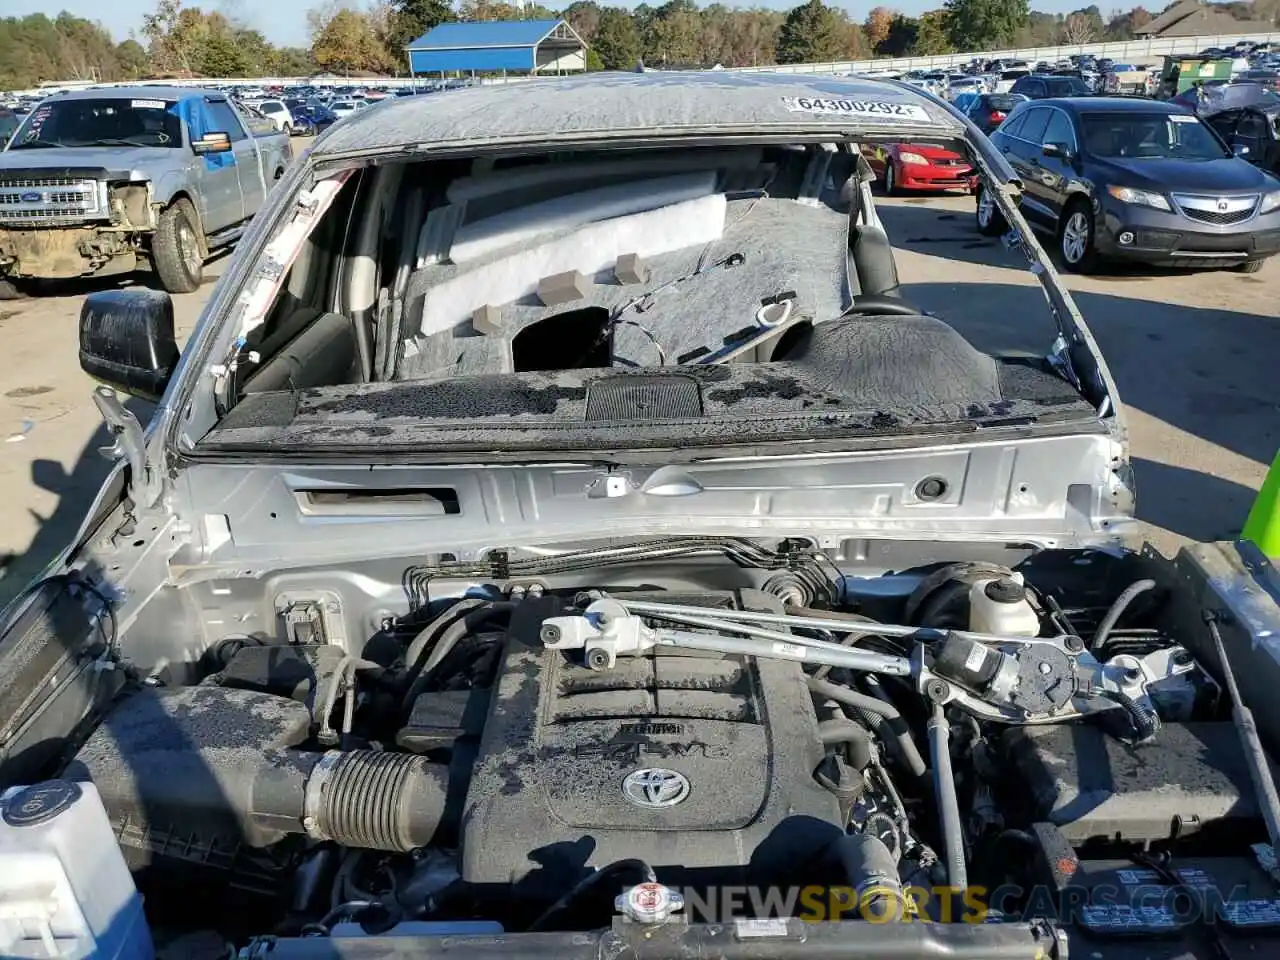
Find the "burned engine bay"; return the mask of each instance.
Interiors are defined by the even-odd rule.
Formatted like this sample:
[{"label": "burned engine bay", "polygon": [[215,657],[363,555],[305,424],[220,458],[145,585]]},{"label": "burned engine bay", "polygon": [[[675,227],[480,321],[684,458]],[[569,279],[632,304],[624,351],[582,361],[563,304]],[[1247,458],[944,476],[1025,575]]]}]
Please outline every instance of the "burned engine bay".
[{"label": "burned engine bay", "polygon": [[[457,933],[596,930],[614,923],[717,923],[774,919],[1022,923],[1039,918],[1097,937],[1165,935],[1195,924],[1170,891],[1222,890],[1218,924],[1249,932],[1280,925],[1280,896],[1270,872],[1267,793],[1254,786],[1262,749],[1242,731],[1214,646],[1222,638],[1218,616],[1172,563],[1154,554],[1046,550],[1010,567],[987,561],[940,562],[869,578],[847,576],[812,543],[676,538],[537,556],[409,567],[402,578],[410,609],[367,638],[335,638],[332,623],[296,601],[280,618],[280,635],[225,635],[195,662],[134,674],[49,775],[94,782],[157,930],[208,929],[240,946],[254,937],[370,937],[412,928]],[[1131,903],[1139,886],[1157,895]]]}]

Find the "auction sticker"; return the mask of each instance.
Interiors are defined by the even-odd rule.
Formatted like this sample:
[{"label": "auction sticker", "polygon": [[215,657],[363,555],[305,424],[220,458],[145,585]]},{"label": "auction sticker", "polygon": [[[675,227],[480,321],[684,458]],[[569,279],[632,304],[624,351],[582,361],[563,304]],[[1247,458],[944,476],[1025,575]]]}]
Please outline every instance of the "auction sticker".
[{"label": "auction sticker", "polygon": [[166,105],[163,100],[131,100],[131,107],[137,109],[164,109]]},{"label": "auction sticker", "polygon": [[783,105],[789,111],[828,116],[908,122],[932,122],[925,108],[917,105],[873,100],[795,97],[783,97]]}]

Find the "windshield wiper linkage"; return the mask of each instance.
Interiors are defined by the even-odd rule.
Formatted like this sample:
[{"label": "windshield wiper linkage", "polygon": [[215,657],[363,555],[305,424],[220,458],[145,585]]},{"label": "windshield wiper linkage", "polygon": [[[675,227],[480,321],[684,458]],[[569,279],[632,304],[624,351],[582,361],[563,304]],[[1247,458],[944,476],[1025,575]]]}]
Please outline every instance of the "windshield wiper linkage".
[{"label": "windshield wiper linkage", "polygon": [[[718,616],[729,612],[655,604],[653,610],[643,611],[647,604],[623,602],[607,597],[591,603],[583,615],[547,618],[539,635],[546,648],[567,650],[583,649],[586,666],[597,671],[614,668],[618,654],[637,654],[659,646],[768,657],[898,676],[910,676],[913,670],[909,658],[851,649],[840,644],[738,622],[730,622]],[[648,626],[637,613],[667,614],[684,624],[745,634],[738,637]],[[842,626],[846,631],[851,624],[844,622]]]}]

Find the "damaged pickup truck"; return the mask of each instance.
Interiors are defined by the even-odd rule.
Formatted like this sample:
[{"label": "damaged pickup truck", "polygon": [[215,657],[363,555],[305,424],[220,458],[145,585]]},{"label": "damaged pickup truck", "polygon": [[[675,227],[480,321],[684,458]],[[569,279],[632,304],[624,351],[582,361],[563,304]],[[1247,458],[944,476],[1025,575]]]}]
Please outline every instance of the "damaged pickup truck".
[{"label": "damaged pickup truck", "polygon": [[[1197,545],[1171,559],[1128,547],[1134,506],[1122,405],[1087,327],[1017,209],[1018,181],[986,138],[945,102],[891,81],[712,73],[606,75],[458,91],[427,104],[408,97],[335,126],[284,180],[245,236],[180,357],[168,295],[150,290],[93,293],[83,305],[79,353],[121,460],[73,544],[6,614],[0,655],[0,954],[277,958],[622,958],[1031,960],[1265,955],[1280,925],[1276,801],[1266,755],[1280,746],[1280,611],[1274,570],[1244,544]],[[933,143],[970,161],[1042,289],[1056,333],[1038,356],[983,353],[901,286],[861,145]],[[145,434],[114,390],[160,401]],[[15,865],[41,863],[40,884]]]},{"label": "damaged pickup truck", "polygon": [[192,292],[199,286],[207,257],[237,240],[291,160],[289,139],[269,125],[250,124],[223,94],[181,88],[147,87],[95,89],[53,96],[34,107],[0,156],[0,282],[12,288],[15,281],[127,274],[148,262],[168,292]]}]

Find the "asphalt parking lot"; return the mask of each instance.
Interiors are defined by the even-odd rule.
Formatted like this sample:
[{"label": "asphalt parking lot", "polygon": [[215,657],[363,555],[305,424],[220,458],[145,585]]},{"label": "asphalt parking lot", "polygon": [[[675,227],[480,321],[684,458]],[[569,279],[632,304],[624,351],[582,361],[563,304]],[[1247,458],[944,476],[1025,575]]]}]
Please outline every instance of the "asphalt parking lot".
[{"label": "asphalt parking lot", "polygon": [[[1280,401],[1273,379],[1280,354],[1280,262],[1277,258],[1253,276],[1229,272],[1181,273],[1130,267],[1067,280],[1111,366],[1128,413],[1138,486],[1138,511],[1146,537],[1167,554],[1186,541],[1227,538],[1237,533],[1280,441]],[[107,440],[91,398],[92,382],[78,369],[77,322],[82,295],[108,283],[86,281],[64,286],[41,298],[0,302],[0,439],[7,455],[0,460],[0,602],[13,595],[73,535],[110,464],[96,452]],[[973,230],[971,197],[882,199],[882,215],[896,247],[906,297],[949,321],[981,349],[1045,352],[1055,335],[1038,285],[1011,252]],[[200,291],[173,298],[180,337],[187,336],[225,263],[214,262]]]}]

